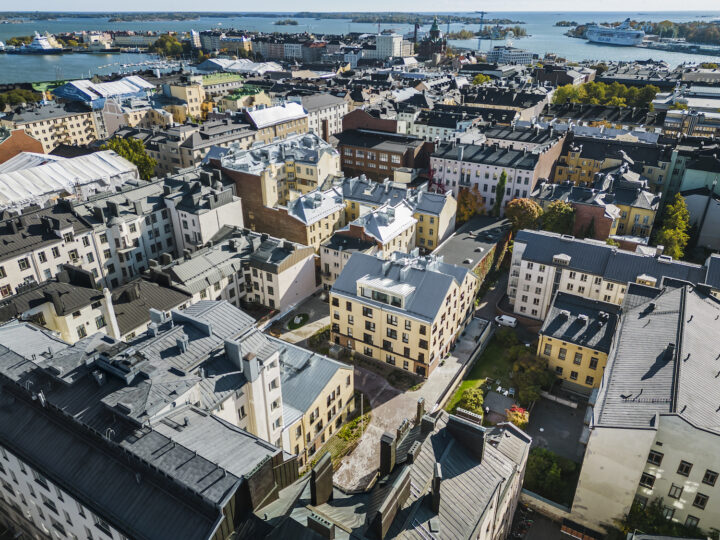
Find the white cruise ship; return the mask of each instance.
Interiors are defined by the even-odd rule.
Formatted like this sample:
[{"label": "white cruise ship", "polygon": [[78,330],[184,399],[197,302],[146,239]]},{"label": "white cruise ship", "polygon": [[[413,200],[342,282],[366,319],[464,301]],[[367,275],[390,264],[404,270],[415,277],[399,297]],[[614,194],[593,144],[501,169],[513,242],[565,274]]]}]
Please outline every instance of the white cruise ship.
[{"label": "white cruise ship", "polygon": [[642,42],[645,35],[644,31],[634,29],[630,27],[630,19],[628,18],[623,23],[616,27],[611,27],[593,24],[588,26],[586,30],[585,37],[591,42],[600,43],[608,45],[627,46],[637,46]]}]

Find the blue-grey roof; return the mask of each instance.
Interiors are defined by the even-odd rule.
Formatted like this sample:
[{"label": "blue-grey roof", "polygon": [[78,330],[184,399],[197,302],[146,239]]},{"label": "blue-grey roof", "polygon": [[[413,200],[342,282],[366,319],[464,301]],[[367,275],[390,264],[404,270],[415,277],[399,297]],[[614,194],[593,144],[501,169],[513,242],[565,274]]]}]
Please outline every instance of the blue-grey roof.
[{"label": "blue-grey roof", "polygon": [[[359,280],[371,281],[382,288],[402,287],[408,294],[404,309],[398,308],[362,297],[362,302],[371,305],[375,304],[387,310],[394,310],[432,323],[440,310],[453,281],[462,284],[469,270],[458,266],[447,264],[434,257],[418,257],[398,252],[393,253],[387,261],[372,255],[356,252],[351,256],[332,288],[332,292],[350,296],[357,296],[357,284]],[[401,278],[401,271],[405,274]]]},{"label": "blue-grey roof", "polygon": [[553,264],[553,257],[558,254],[570,255],[569,269],[602,276],[608,280],[623,283],[634,282],[640,274],[654,277],[659,284],[663,276],[680,279],[693,283],[701,283],[705,281],[706,269],[700,265],[622,250],[600,241],[584,239],[584,240],[545,231],[522,230],[516,235],[515,243],[526,244],[522,259],[543,264]]},{"label": "blue-grey roof", "polygon": [[281,351],[280,355],[283,407],[289,406],[302,413],[307,412],[309,408],[325,389],[330,380],[341,370],[345,370],[352,375],[352,367],[297,346],[272,337],[267,337],[270,341],[275,343]]}]

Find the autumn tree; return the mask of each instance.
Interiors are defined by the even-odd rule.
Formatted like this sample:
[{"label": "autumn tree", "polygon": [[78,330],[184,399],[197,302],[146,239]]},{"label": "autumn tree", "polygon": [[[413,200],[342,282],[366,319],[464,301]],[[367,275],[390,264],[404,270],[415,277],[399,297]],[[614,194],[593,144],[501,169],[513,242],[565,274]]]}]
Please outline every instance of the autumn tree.
[{"label": "autumn tree", "polygon": [[499,217],[502,207],[502,203],[505,195],[505,191],[507,182],[507,174],[505,170],[503,170],[500,176],[495,193],[496,197],[493,207],[492,212],[492,216]]},{"label": "autumn tree", "polygon": [[154,175],[154,171],[157,161],[148,155],[143,142],[138,139],[130,138],[126,139],[115,137],[106,142],[101,148],[103,150],[112,150],[135,165],[138,169],[139,174],[142,179],[147,180],[151,179]]},{"label": "autumn tree", "polygon": [[489,82],[493,79],[489,76],[484,74],[478,74],[473,78],[472,83],[474,85],[481,85]]},{"label": "autumn tree", "polygon": [[469,220],[476,214],[482,210],[484,204],[483,199],[476,186],[470,189],[461,188],[458,194],[456,216],[458,223],[463,223]]},{"label": "autumn tree", "polygon": [[483,413],[483,407],[484,397],[480,388],[470,388],[463,392],[460,400],[459,407],[474,413],[482,415]]},{"label": "autumn tree", "polygon": [[664,253],[673,257],[673,259],[680,259],[684,256],[687,245],[690,238],[689,232],[690,228],[689,216],[689,212],[684,198],[679,193],[675,195],[672,203],[669,203],[666,207],[661,228],[656,238],[656,244],[664,246]]},{"label": "autumn tree", "polygon": [[522,229],[535,229],[539,218],[543,215],[542,208],[534,201],[528,198],[518,198],[510,201],[507,205],[505,211],[505,216],[513,223],[513,231],[516,232]]},{"label": "autumn tree", "polygon": [[549,204],[542,217],[542,228],[545,230],[562,234],[572,234],[574,225],[575,211],[574,207],[565,201],[557,200]]}]

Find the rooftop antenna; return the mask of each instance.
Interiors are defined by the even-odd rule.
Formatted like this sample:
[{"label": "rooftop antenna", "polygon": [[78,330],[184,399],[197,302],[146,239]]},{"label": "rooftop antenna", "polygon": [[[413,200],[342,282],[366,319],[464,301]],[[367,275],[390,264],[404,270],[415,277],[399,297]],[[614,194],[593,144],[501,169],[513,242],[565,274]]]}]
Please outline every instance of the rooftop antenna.
[{"label": "rooftop antenna", "polygon": [[480,34],[478,38],[478,51],[482,51],[482,35],[484,23],[484,16],[488,13],[484,11],[479,11],[480,17]]}]

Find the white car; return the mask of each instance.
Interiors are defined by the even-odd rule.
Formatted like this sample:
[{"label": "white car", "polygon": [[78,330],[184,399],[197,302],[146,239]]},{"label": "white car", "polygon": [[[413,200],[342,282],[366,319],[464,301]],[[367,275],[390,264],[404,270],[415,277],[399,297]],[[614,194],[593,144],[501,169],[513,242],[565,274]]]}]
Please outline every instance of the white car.
[{"label": "white car", "polygon": [[495,316],[495,321],[498,325],[503,326],[512,327],[516,327],[518,322],[516,318],[509,316],[505,315]]}]

